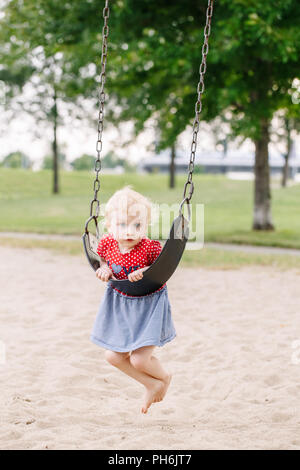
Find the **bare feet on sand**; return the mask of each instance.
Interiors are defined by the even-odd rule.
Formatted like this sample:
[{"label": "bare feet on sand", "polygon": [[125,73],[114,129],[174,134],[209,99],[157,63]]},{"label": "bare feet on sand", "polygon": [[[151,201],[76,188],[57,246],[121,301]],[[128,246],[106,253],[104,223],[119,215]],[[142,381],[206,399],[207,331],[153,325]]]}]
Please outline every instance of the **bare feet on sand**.
[{"label": "bare feet on sand", "polygon": [[142,413],[146,414],[148,410],[152,403],[156,403],[162,401],[165,396],[171,380],[172,376],[171,374],[168,374],[165,380],[164,381],[158,380],[156,380],[151,388],[147,388],[144,397],[144,403],[141,410]]},{"label": "bare feet on sand", "polygon": [[160,397],[162,395],[162,391],[164,387],[164,383],[160,380],[154,379],[153,381],[153,385],[150,386],[152,387],[147,387],[146,390],[144,397],[144,402],[142,407],[141,410],[142,413],[146,414],[151,404],[162,400]]},{"label": "bare feet on sand", "polygon": [[172,378],[172,375],[171,374],[167,374],[167,376],[165,380],[163,382],[164,386],[163,387],[161,399],[163,399],[164,398],[166,394]]}]

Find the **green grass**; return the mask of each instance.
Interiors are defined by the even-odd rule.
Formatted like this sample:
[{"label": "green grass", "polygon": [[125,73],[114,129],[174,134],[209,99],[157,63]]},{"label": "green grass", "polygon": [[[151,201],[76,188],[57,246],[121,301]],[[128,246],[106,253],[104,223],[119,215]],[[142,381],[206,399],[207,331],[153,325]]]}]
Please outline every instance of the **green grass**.
[{"label": "green grass", "polygon": [[[294,268],[298,270],[300,276],[300,256],[296,256],[276,254],[262,254],[248,253],[236,251],[231,252],[216,248],[210,248],[204,247],[204,250],[186,250],[181,261],[180,266],[184,267],[227,270],[228,269],[237,269],[246,266],[267,266],[283,270]],[[48,249],[55,253],[59,254],[75,256],[80,256],[85,260],[85,255],[83,249],[81,240],[46,240],[26,238],[0,237],[0,246],[6,246],[14,248],[31,249],[35,248]]]},{"label": "green grass", "polygon": [[[84,223],[88,216],[90,201],[93,197],[92,190],[94,176],[92,172],[60,172],[61,194],[55,195],[51,194],[52,176],[50,171],[35,172],[0,168],[0,231],[11,231],[68,234],[80,235],[83,231]],[[273,216],[276,232],[255,232],[251,230],[253,205],[253,183],[248,181],[234,181],[218,175],[195,175],[193,179],[195,187],[192,203],[203,203],[205,207],[205,241],[227,242],[300,248],[300,184],[285,189],[279,188],[272,189]],[[105,202],[116,190],[127,184],[131,184],[133,188],[151,198],[154,203],[181,203],[184,182],[186,178],[183,174],[176,177],[177,187],[173,190],[168,189],[168,175],[139,175],[130,173],[122,175],[101,175],[101,201]]]}]

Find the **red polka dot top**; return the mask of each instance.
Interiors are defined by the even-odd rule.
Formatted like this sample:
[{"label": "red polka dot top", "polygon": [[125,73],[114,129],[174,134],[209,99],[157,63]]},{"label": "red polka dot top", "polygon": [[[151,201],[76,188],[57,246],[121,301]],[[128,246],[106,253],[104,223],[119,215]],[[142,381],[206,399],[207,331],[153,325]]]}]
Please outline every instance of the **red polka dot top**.
[{"label": "red polka dot top", "polygon": [[[132,271],[152,265],[159,255],[162,249],[160,242],[144,237],[129,251],[125,253],[120,253],[118,242],[111,234],[102,237],[98,245],[97,252],[101,258],[103,258],[113,272],[116,279],[121,280],[128,279],[128,276]],[[165,284],[159,289],[159,290],[163,288]]]}]

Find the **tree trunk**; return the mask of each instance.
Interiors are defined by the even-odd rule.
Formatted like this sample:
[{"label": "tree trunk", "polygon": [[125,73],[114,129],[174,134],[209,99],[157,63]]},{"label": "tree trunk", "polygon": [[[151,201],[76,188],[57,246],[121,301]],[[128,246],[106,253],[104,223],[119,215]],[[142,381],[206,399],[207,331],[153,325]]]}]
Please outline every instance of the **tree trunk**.
[{"label": "tree trunk", "polygon": [[287,151],[285,155],[284,154],[285,162],[283,167],[282,178],[282,187],[286,187],[289,175],[289,159],[292,145],[291,132],[289,120],[288,118],[285,118],[285,125],[287,133]]},{"label": "tree trunk", "polygon": [[289,153],[286,153],[286,155],[284,155],[285,160],[282,172],[282,187],[286,187],[289,175],[288,176],[289,168]]},{"label": "tree trunk", "polygon": [[175,186],[175,155],[176,157],[175,150],[175,144],[173,144],[171,148],[171,160],[169,170],[170,168],[170,173],[169,186],[170,188],[174,188]]},{"label": "tree trunk", "polygon": [[58,170],[59,163],[58,160],[58,156],[57,135],[57,120],[58,116],[57,107],[57,99],[56,90],[54,86],[54,94],[53,99],[54,97],[53,114],[53,140],[52,144],[53,154],[53,193],[58,195],[59,191]]},{"label": "tree trunk", "polygon": [[269,122],[265,120],[261,120],[261,135],[259,139],[255,141],[255,186],[254,211],[253,230],[274,230],[271,213],[271,203],[270,180],[268,156],[269,130]]}]

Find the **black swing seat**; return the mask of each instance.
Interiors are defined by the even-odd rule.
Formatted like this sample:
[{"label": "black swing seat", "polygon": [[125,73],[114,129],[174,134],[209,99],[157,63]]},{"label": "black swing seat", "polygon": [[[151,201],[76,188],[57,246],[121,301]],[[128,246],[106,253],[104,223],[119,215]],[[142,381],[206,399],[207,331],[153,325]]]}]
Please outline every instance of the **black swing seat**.
[{"label": "black swing seat", "polygon": [[[186,243],[189,235],[189,222],[181,213],[173,222],[169,236],[160,254],[152,265],[144,272],[141,280],[134,282],[127,280],[116,280],[110,279],[110,284],[123,293],[132,296],[142,296],[150,294],[156,291],[167,282],[177,268],[185,248]],[[98,240],[86,230],[82,238],[86,255],[91,265],[95,271],[100,267],[100,258],[96,251]]]}]

